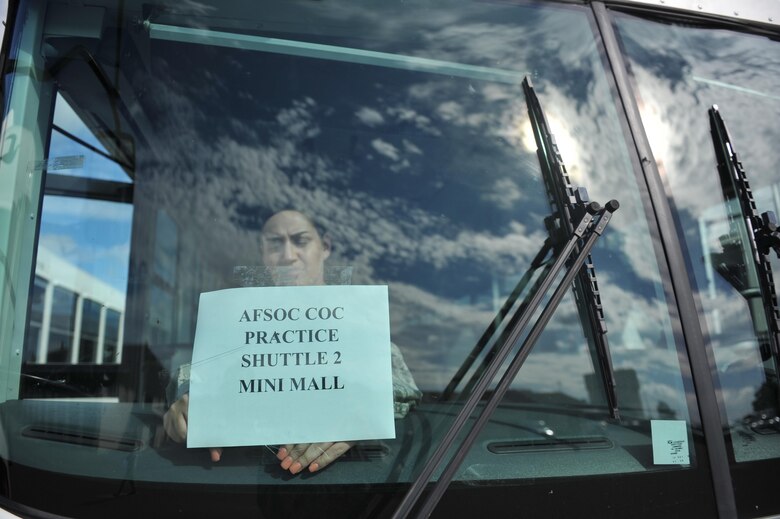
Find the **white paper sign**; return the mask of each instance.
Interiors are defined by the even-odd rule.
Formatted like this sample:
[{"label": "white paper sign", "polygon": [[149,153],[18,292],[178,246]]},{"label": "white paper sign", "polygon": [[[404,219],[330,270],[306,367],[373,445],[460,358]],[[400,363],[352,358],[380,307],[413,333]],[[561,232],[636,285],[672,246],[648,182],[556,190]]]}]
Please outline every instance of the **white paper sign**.
[{"label": "white paper sign", "polygon": [[653,463],[657,465],[686,465],[690,464],[690,460],[687,429],[686,422],[682,420],[651,420],[651,431],[653,454]]},{"label": "white paper sign", "polygon": [[395,438],[394,426],[388,296],[387,286],[307,286],[303,287],[273,287],[229,289],[201,294],[191,370],[187,447],[205,447],[260,445]]}]

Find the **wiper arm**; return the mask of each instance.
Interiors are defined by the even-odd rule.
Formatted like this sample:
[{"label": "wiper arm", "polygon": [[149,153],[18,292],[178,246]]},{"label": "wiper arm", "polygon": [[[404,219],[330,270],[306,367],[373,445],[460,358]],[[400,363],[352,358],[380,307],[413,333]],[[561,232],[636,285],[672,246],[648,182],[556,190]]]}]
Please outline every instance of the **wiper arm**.
[{"label": "wiper arm", "polygon": [[613,199],[603,209],[595,201],[587,205],[585,212],[548,271],[540,282],[540,287],[520,314],[505,340],[498,345],[495,354],[450,427],[412,485],[394,514],[393,519],[405,518],[415,505],[428,481],[454,443],[456,438],[465,427],[469,418],[498,372],[558,275],[565,268],[566,272],[544,309],[521,346],[466,437],[438,480],[433,490],[421,507],[418,517],[427,517],[437,504],[469,450],[507,390],[574,279],[579,273],[595,243],[620,205]]},{"label": "wiper arm", "polygon": [[769,256],[772,250],[780,257],[780,233],[775,212],[764,212],[759,216],[745,170],[737,155],[725,123],[716,105],[709,110],[710,129],[717,160],[717,166],[729,223],[729,234],[720,237],[722,252],[711,254],[715,269],[727,281],[747,300],[763,361],[774,359],[775,376],[780,375],[780,314]]},{"label": "wiper arm", "polygon": [[[494,318],[452,378],[440,396],[440,400],[445,401],[452,399],[456,389],[468,371],[482,352],[522,294],[538,269],[545,264],[545,259],[553,250],[552,238],[548,237],[531,263],[528,269],[518,282],[499,310]],[[495,353],[495,348],[486,354],[480,367],[473,374],[467,385],[463,390],[463,394],[468,394],[486,366],[492,359]],[[538,289],[538,281],[544,277],[543,273],[538,279],[530,293],[535,293]],[[547,262],[548,269],[552,263]]]}]

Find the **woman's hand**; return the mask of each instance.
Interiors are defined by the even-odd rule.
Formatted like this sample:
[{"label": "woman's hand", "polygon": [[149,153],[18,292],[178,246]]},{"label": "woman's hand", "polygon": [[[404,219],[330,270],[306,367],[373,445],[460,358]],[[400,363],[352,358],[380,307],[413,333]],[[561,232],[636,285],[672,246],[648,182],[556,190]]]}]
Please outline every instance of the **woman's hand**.
[{"label": "woman's hand", "polygon": [[354,442],[322,442],[324,443],[298,444],[290,444],[280,447],[277,453],[277,457],[281,462],[281,469],[288,470],[293,474],[297,474],[308,467],[309,472],[315,472],[325,467],[348,451],[354,444]]},{"label": "woman's hand", "polygon": [[182,443],[186,440],[187,434],[188,400],[188,394],[184,394],[180,399],[173,403],[163,416],[164,428],[168,436],[174,441],[178,443]]},{"label": "woman's hand", "polygon": [[[186,441],[187,435],[187,423],[189,395],[185,393],[181,398],[174,402],[166,412],[163,417],[164,428],[168,436],[175,442],[180,443]],[[212,462],[220,461],[222,452],[222,448],[209,448],[210,454]]]}]

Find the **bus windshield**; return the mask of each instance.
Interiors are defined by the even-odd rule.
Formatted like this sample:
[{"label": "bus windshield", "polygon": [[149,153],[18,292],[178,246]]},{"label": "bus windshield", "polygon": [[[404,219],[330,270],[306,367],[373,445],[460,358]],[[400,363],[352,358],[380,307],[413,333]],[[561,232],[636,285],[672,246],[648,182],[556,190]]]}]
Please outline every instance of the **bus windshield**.
[{"label": "bus windshield", "polygon": [[[525,486],[541,478],[581,487],[583,501],[596,476],[616,482],[629,472],[686,491],[679,498],[695,507],[710,490],[698,411],[660,247],[655,240],[587,9],[571,5],[452,1],[352,2],[269,1],[255,2],[99,2],[82,6],[30,0],[19,3],[6,105],[6,133],[18,135],[18,148],[0,163],[11,201],[0,217],[9,230],[4,258],[29,257],[27,263],[8,262],[3,286],[15,294],[2,306],[3,381],[2,418],[14,500],[34,508],[75,516],[115,513],[118,496],[138,495],[129,511],[214,510],[218,501],[234,512],[313,516],[325,507],[340,516],[366,516],[393,511],[473,390],[473,380],[534,291],[540,274],[557,255],[537,256],[557,230],[521,81],[532,78],[571,182],[600,202],[620,200],[620,212],[591,253],[599,278],[580,278],[599,307],[593,321],[585,322],[581,289],[568,292],[460,468],[439,510],[463,506],[463,490],[478,484]],[[385,365],[392,394],[391,438],[324,438],[327,458],[297,459],[295,442],[233,446],[226,438],[238,422],[231,417],[216,419],[213,449],[188,447],[188,416],[204,378],[219,381],[224,372],[204,370],[192,362],[205,294],[228,289],[288,289],[301,287],[387,287]],[[251,380],[233,388],[256,397],[291,386],[262,370],[293,357],[283,356],[288,336],[252,335]],[[242,413],[259,430],[277,427],[297,411],[286,408],[278,414]],[[45,499],[25,478],[69,487]],[[345,381],[322,378],[305,382],[313,396]],[[367,396],[340,405],[360,417]],[[352,361],[344,374],[367,372],[369,365]],[[594,325],[610,340],[594,341]],[[521,293],[514,293],[525,274],[530,276]]]}]

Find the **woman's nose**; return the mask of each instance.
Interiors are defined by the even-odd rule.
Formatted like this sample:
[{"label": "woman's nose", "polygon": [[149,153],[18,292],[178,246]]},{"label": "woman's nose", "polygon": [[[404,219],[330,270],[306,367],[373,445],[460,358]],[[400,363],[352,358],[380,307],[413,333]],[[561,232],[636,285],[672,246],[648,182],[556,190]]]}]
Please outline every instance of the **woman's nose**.
[{"label": "woman's nose", "polygon": [[285,262],[292,262],[295,258],[294,247],[290,240],[286,240],[283,247],[282,253],[282,257]]}]

